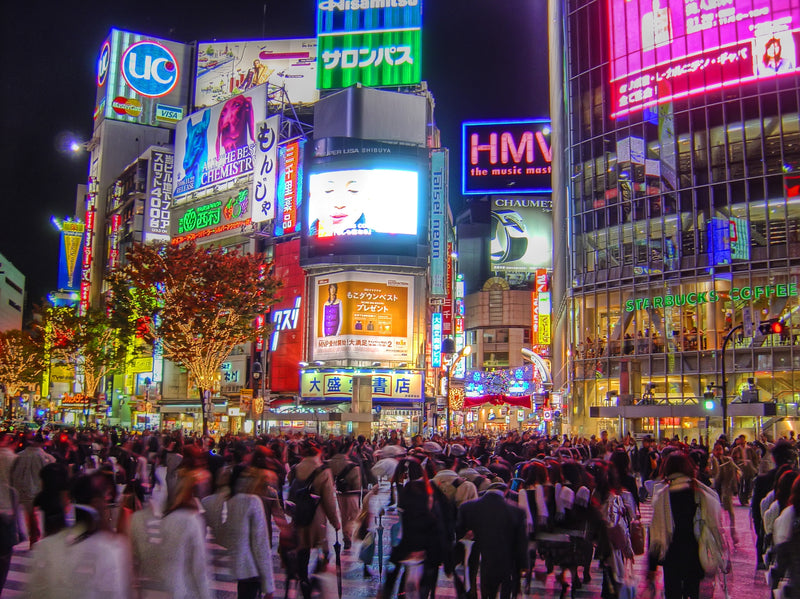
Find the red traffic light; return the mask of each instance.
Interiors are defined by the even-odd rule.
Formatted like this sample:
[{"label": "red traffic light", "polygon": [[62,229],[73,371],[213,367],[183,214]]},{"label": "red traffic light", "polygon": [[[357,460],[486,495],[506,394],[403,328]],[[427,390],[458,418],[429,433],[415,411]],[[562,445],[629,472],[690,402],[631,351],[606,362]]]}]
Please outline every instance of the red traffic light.
[{"label": "red traffic light", "polygon": [[776,321],[771,324],[771,332],[775,334],[779,334],[783,332],[783,325],[780,321]]}]

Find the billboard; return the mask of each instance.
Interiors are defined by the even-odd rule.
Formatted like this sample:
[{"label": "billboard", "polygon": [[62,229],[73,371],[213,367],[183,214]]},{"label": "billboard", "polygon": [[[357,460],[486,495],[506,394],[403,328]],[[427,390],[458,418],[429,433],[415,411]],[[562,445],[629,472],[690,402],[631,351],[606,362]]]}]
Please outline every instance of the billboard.
[{"label": "billboard", "polygon": [[726,0],[722,2],[651,0],[609,0],[610,26],[612,118],[617,117],[674,99],[755,80],[789,74],[797,70],[800,41],[799,6],[788,0]]},{"label": "billboard", "polygon": [[303,193],[303,161],[305,140],[296,140],[278,147],[278,171],[277,210],[277,216],[275,223],[274,236],[280,236],[301,232],[300,214],[299,209],[302,203]]},{"label": "billboard", "polygon": [[259,86],[213,107],[197,112],[178,123],[175,135],[175,162],[177,171],[173,195],[176,204],[198,195],[245,176],[252,176],[254,168],[253,154],[256,143],[256,123],[261,122],[266,114],[266,86]]},{"label": "billboard", "polygon": [[62,291],[79,291],[81,281],[79,265],[82,264],[83,252],[83,237],[86,226],[81,222],[65,221],[60,224],[61,232],[60,253],[58,277],[58,289]]},{"label": "billboard", "polygon": [[307,170],[307,183],[308,197],[304,209],[303,234],[312,255],[352,255],[379,254],[416,255],[418,241],[428,221],[422,217],[427,179],[427,151],[412,149],[373,142],[345,141],[344,145],[333,150],[325,157],[314,159]]},{"label": "billboard", "polygon": [[189,95],[191,46],[135,33],[112,29],[98,55],[96,77],[97,89],[94,115],[96,124],[104,118],[145,125],[172,128],[185,116]]},{"label": "billboard", "polygon": [[422,10],[422,0],[395,0],[391,2],[380,0],[318,0],[317,19],[317,38],[320,61],[317,73],[317,87],[321,90],[345,88],[359,83],[367,87],[413,85],[421,82]]},{"label": "billboard", "polygon": [[[267,83],[272,86],[284,87],[289,100],[294,105],[312,104],[318,100],[319,94],[316,88],[317,66],[317,43],[315,39],[284,39],[274,40],[199,42],[196,66],[195,93],[195,109],[209,107],[229,99],[238,94]],[[271,102],[278,102],[282,99],[276,96]]]},{"label": "billboard", "polygon": [[351,271],[315,277],[313,285],[314,301],[312,345],[312,360],[340,359],[397,360],[410,361],[412,356],[413,301],[414,281],[412,277],[399,275]]},{"label": "billboard", "polygon": [[143,242],[158,241],[169,241],[171,233],[170,228],[170,220],[172,199],[174,155],[170,152],[159,150],[152,150],[148,168],[148,172],[145,215],[143,230]]},{"label": "billboard", "polygon": [[[374,404],[415,401],[422,401],[424,397],[424,374],[420,371],[385,369],[375,369],[368,371],[371,375],[372,399]],[[305,401],[325,401],[340,402],[352,400],[353,391],[353,372],[339,369],[316,369],[303,371],[301,375],[301,399]]]},{"label": "billboard", "polygon": [[271,307],[269,317],[272,327],[269,339],[270,390],[276,393],[298,393],[298,364],[303,358],[303,321],[305,274],[299,263],[300,240],[296,239],[283,243],[277,243],[274,248],[273,268],[275,277],[284,284],[277,293],[278,301]]},{"label": "billboard", "polygon": [[550,119],[532,119],[521,121],[479,121],[462,123],[462,194],[467,195],[479,195],[497,193],[548,193],[552,191],[551,177],[552,149],[550,141]]},{"label": "billboard", "polygon": [[491,201],[490,248],[490,270],[495,271],[520,271],[529,273],[541,269],[551,269],[553,258],[553,241],[552,200],[548,197],[508,197],[493,197]]}]

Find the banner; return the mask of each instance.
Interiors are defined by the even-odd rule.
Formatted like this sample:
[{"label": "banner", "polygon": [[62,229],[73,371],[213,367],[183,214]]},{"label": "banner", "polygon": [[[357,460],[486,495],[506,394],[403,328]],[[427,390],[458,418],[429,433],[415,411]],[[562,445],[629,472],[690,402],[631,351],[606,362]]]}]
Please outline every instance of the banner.
[{"label": "banner", "polygon": [[68,221],[61,223],[61,239],[58,280],[58,289],[62,291],[78,291],[80,287],[80,270],[78,266],[82,264],[83,244],[83,237],[85,229],[84,223]]},{"label": "banner", "polygon": [[301,232],[301,226],[299,217],[303,194],[303,175],[302,164],[304,152],[305,141],[301,140],[279,146],[279,168],[277,200],[277,212],[274,235],[278,236]]},{"label": "banner", "polygon": [[277,175],[277,150],[280,128],[281,115],[275,115],[257,124],[256,143],[253,155],[253,181],[252,185],[253,193],[252,221],[256,223],[273,220],[275,216],[275,207]]},{"label": "banner", "polygon": [[442,297],[447,295],[446,270],[447,216],[448,204],[448,151],[444,149],[431,151],[431,187],[430,248],[430,295],[434,297]]},{"label": "banner", "polygon": [[517,271],[531,273],[539,269],[552,269],[553,243],[552,200],[549,196],[539,197],[520,197],[492,197],[491,206],[490,269],[495,272],[506,271]]},{"label": "banner", "polygon": [[158,150],[153,150],[149,161],[148,186],[146,197],[145,219],[142,242],[161,241],[170,241],[170,218],[172,199],[174,154]]}]

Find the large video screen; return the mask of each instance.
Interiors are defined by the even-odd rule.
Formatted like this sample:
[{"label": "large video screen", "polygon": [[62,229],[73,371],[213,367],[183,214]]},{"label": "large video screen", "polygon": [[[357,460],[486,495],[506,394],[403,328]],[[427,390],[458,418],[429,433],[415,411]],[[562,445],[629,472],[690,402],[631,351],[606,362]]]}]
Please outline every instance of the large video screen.
[{"label": "large video screen", "polygon": [[304,208],[304,236],[311,255],[376,254],[415,254],[423,225],[420,219],[427,179],[424,173],[424,162],[415,155],[371,155],[365,152],[357,152],[355,157],[344,153],[313,160],[307,176],[307,202]]},{"label": "large video screen", "polygon": [[790,0],[725,0],[712,2],[692,0],[609,0],[610,13],[612,117],[618,117],[666,101],[759,79],[783,75],[797,71],[800,40],[800,5]]}]

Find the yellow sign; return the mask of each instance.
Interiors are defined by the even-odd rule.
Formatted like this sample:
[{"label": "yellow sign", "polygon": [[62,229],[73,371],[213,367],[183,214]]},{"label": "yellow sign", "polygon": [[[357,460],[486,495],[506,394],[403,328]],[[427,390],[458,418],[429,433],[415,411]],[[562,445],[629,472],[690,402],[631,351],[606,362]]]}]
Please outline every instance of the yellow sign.
[{"label": "yellow sign", "polygon": [[253,389],[241,389],[240,394],[240,406],[241,410],[245,415],[249,415],[250,410],[253,402]]},{"label": "yellow sign", "polygon": [[140,357],[134,358],[129,369],[129,372],[136,373],[147,372],[151,372],[153,369],[153,359],[151,355],[147,357]]},{"label": "yellow sign", "polygon": [[60,365],[58,366],[52,366],[50,374],[50,381],[53,383],[71,383],[74,378],[74,367]]},{"label": "yellow sign", "polygon": [[[384,372],[371,372],[372,390],[372,400],[422,401],[423,397],[423,373],[419,371],[388,370]],[[301,395],[303,399],[325,399],[335,401],[347,401],[352,399],[353,391],[353,372],[333,370],[320,370],[304,371],[301,376]]]},{"label": "yellow sign", "polygon": [[253,412],[255,417],[259,417],[263,413],[264,409],[264,400],[262,397],[258,397],[253,400]]}]

